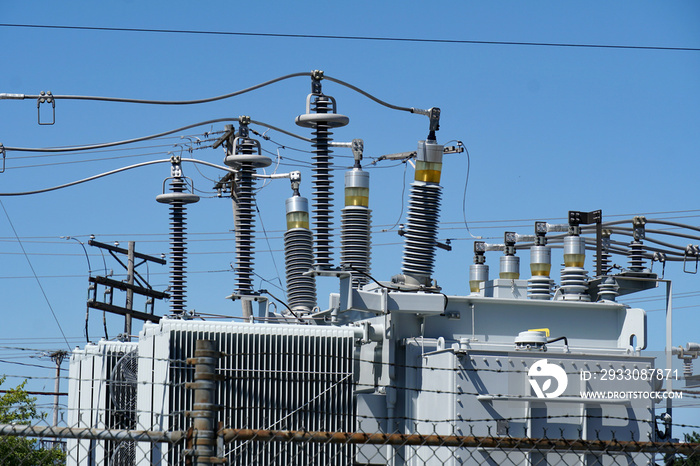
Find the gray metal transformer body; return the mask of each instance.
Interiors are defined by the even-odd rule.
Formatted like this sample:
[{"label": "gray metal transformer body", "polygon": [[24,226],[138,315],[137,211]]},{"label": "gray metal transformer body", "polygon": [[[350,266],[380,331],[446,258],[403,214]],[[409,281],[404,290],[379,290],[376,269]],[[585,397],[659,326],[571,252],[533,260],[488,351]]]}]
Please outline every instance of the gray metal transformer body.
[{"label": "gray metal transformer body", "polygon": [[[377,315],[350,324],[363,328],[363,337],[359,341],[356,377],[356,411],[359,431],[431,435],[490,436],[599,440],[655,441],[653,398],[645,395],[658,391],[663,383],[655,378],[654,358],[640,355],[646,344],[646,312],[615,302],[548,301],[525,299],[527,281],[499,279],[484,283],[479,294],[467,296],[447,296],[440,293],[408,292],[372,285],[359,290],[347,286],[331,301],[341,322],[346,315],[353,320],[370,311]],[[501,464],[505,460],[523,464],[547,464],[562,461],[584,464],[619,464],[622,458],[587,454],[557,453],[548,459],[546,454],[473,448],[385,447],[364,446],[357,451],[359,464],[383,464],[392,457],[395,464]],[[538,364],[559,366],[565,374],[564,390],[553,397],[539,396],[535,387],[562,385],[562,381],[532,375]],[[515,345],[520,333],[535,329],[549,329],[552,338],[567,337],[549,344]],[[625,464],[648,464],[653,458],[637,453],[624,455]],[[625,393],[622,399],[609,392]]]}]

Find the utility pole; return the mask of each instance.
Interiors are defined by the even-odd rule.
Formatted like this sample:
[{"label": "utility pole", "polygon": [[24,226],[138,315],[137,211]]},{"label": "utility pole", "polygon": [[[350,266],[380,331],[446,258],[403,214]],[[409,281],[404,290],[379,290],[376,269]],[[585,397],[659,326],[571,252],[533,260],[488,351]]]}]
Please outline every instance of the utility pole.
[{"label": "utility pole", "polygon": [[[134,286],[135,258],[135,241],[128,241],[127,264],[127,284]],[[132,321],[132,316],[130,312],[127,312],[125,316],[125,325],[124,330],[126,341],[131,341]],[[126,291],[126,309],[131,312],[133,309],[134,292],[133,287],[128,287]]]},{"label": "utility pole", "polygon": [[[158,322],[161,318],[153,314],[154,310],[153,300],[170,298],[170,294],[154,290],[137,270],[139,266],[147,262],[152,262],[162,265],[166,264],[165,259],[150,256],[135,251],[135,242],[130,241],[127,249],[99,242],[92,239],[87,244],[107,251],[127,271],[127,277],[125,281],[119,281],[108,277],[98,276],[89,276],[88,281],[96,286],[91,286],[87,303],[88,308],[100,310],[123,316],[125,317],[124,330],[124,337],[126,341],[131,341],[132,323],[133,318],[144,321]],[[125,307],[116,306],[112,302],[113,298],[112,289],[117,289],[126,292],[126,302]],[[143,312],[134,310],[134,299],[137,295],[148,298],[146,306],[150,308],[150,312]],[[110,297],[108,302],[103,302],[98,299],[98,285],[104,286]],[[126,255],[126,261],[116,255]]]},{"label": "utility pole", "polygon": [[68,352],[64,350],[61,350],[50,353],[49,355],[56,364],[55,384],[54,397],[53,425],[56,428],[58,424],[59,404],[60,380],[60,374],[61,366],[63,359],[67,356]]}]

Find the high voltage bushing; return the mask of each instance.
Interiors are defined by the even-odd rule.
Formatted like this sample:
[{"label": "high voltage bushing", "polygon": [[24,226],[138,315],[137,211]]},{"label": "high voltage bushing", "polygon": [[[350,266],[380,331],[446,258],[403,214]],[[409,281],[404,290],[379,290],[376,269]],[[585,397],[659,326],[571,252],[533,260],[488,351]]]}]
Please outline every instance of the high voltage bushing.
[{"label": "high voltage bushing", "polygon": [[585,261],[585,239],[579,236],[569,235],[564,238],[564,268],[561,273],[561,299],[567,301],[590,301],[590,297],[588,293],[588,279],[586,270],[583,268]]},{"label": "high voltage bushing", "polygon": [[333,198],[332,153],[328,145],[332,140],[331,128],[346,126],[349,122],[349,117],[336,113],[336,102],[334,98],[323,94],[321,89],[322,71],[315,70],[312,74],[312,92],[306,98],[306,113],[297,117],[295,121],[297,125],[313,129],[312,135],[313,159],[313,205],[315,266],[322,269],[332,269],[332,239]]},{"label": "high voltage bushing", "polygon": [[308,200],[298,194],[286,200],[286,212],[287,230],[284,236],[285,262],[287,289],[287,301],[290,308],[297,312],[310,312],[316,305],[316,283],[314,277],[306,273],[313,267],[313,239],[309,226]]},{"label": "high voltage bushing", "polygon": [[345,206],[341,212],[341,268],[349,269],[353,275],[353,285],[357,287],[368,284],[371,264],[370,253],[371,235],[370,231],[371,221],[371,211],[368,207],[369,199],[369,173],[365,172],[359,166],[345,173]]},{"label": "high voltage bushing", "polygon": [[402,271],[406,284],[413,285],[432,286],[431,279],[434,268],[434,259],[437,240],[437,229],[439,220],[441,191],[440,180],[442,164],[443,146],[438,144],[433,140],[419,141],[416,160],[415,180],[411,185],[406,227],[404,233],[404,251],[402,265]]},{"label": "high voltage bushing", "polygon": [[550,277],[551,267],[551,249],[547,246],[541,245],[537,245],[530,248],[530,259],[531,277],[528,281],[528,298],[533,299],[546,300],[550,300],[552,296],[552,291],[553,281]]},{"label": "high voltage bushing", "polygon": [[253,294],[254,258],[255,195],[254,197],[255,180],[254,175],[256,168],[271,166],[271,158],[262,155],[259,141],[248,138],[248,117],[241,117],[239,133],[227,147],[227,154],[224,160],[225,164],[237,170],[232,195],[236,206],[234,219],[236,244],[235,291],[240,294]]},{"label": "high voltage bushing", "polygon": [[482,241],[474,241],[474,263],[470,265],[469,272],[469,285],[471,294],[476,294],[480,293],[481,284],[489,280],[489,266],[485,264],[485,259],[486,243]]},{"label": "high voltage bushing", "polygon": [[161,194],[156,197],[157,202],[171,205],[170,206],[170,308],[173,314],[181,315],[185,313],[186,295],[186,211],[185,205],[198,202],[199,196],[186,191],[187,183],[182,175],[179,160],[174,158],[171,172],[173,176],[163,182],[170,180],[170,192]]}]

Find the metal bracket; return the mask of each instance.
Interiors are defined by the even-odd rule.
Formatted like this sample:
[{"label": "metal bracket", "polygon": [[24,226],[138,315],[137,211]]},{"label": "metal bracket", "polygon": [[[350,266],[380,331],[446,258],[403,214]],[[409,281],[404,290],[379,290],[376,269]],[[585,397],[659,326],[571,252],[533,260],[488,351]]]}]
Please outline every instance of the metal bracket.
[{"label": "metal bracket", "polygon": [[[698,265],[700,253],[700,246],[695,246],[691,244],[686,247],[684,256],[683,261],[683,272],[691,274],[697,274],[698,270]],[[695,257],[695,269],[694,271],[686,269],[686,265],[687,259],[689,255]]]},{"label": "metal bracket", "polygon": [[[37,117],[39,125],[53,125],[55,122],[55,100],[50,90],[48,93],[41,91],[40,97],[37,100]],[[52,107],[52,118],[51,122],[46,122],[42,123],[41,116],[41,103],[51,103]]]},{"label": "metal bracket", "polygon": [[429,111],[429,115],[430,122],[429,131],[433,132],[439,130],[439,123],[441,110],[437,107],[432,107]]},{"label": "metal bracket", "polygon": [[4,173],[5,169],[6,152],[3,144],[0,143],[0,154],[2,154],[2,168],[0,171],[0,173]]},{"label": "metal bracket", "polygon": [[363,140],[361,139],[353,139],[351,145],[351,150],[352,150],[355,162],[358,163],[362,160],[363,156],[363,147],[364,149]]}]

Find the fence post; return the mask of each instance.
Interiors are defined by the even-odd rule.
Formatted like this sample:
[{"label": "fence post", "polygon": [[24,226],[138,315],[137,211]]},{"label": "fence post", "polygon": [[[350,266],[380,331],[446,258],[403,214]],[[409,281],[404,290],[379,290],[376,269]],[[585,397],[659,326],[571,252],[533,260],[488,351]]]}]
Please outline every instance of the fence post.
[{"label": "fence post", "polygon": [[210,466],[224,463],[225,459],[216,457],[216,418],[215,414],[218,407],[214,402],[214,393],[216,382],[219,378],[216,373],[217,362],[221,354],[215,350],[215,342],[208,340],[197,340],[196,342],[194,358],[188,358],[186,363],[195,365],[194,382],[187,384],[187,388],[194,390],[194,397],[193,410],[187,412],[187,416],[193,418],[194,440],[192,450],[186,450],[186,454],[193,456],[195,466]]}]

